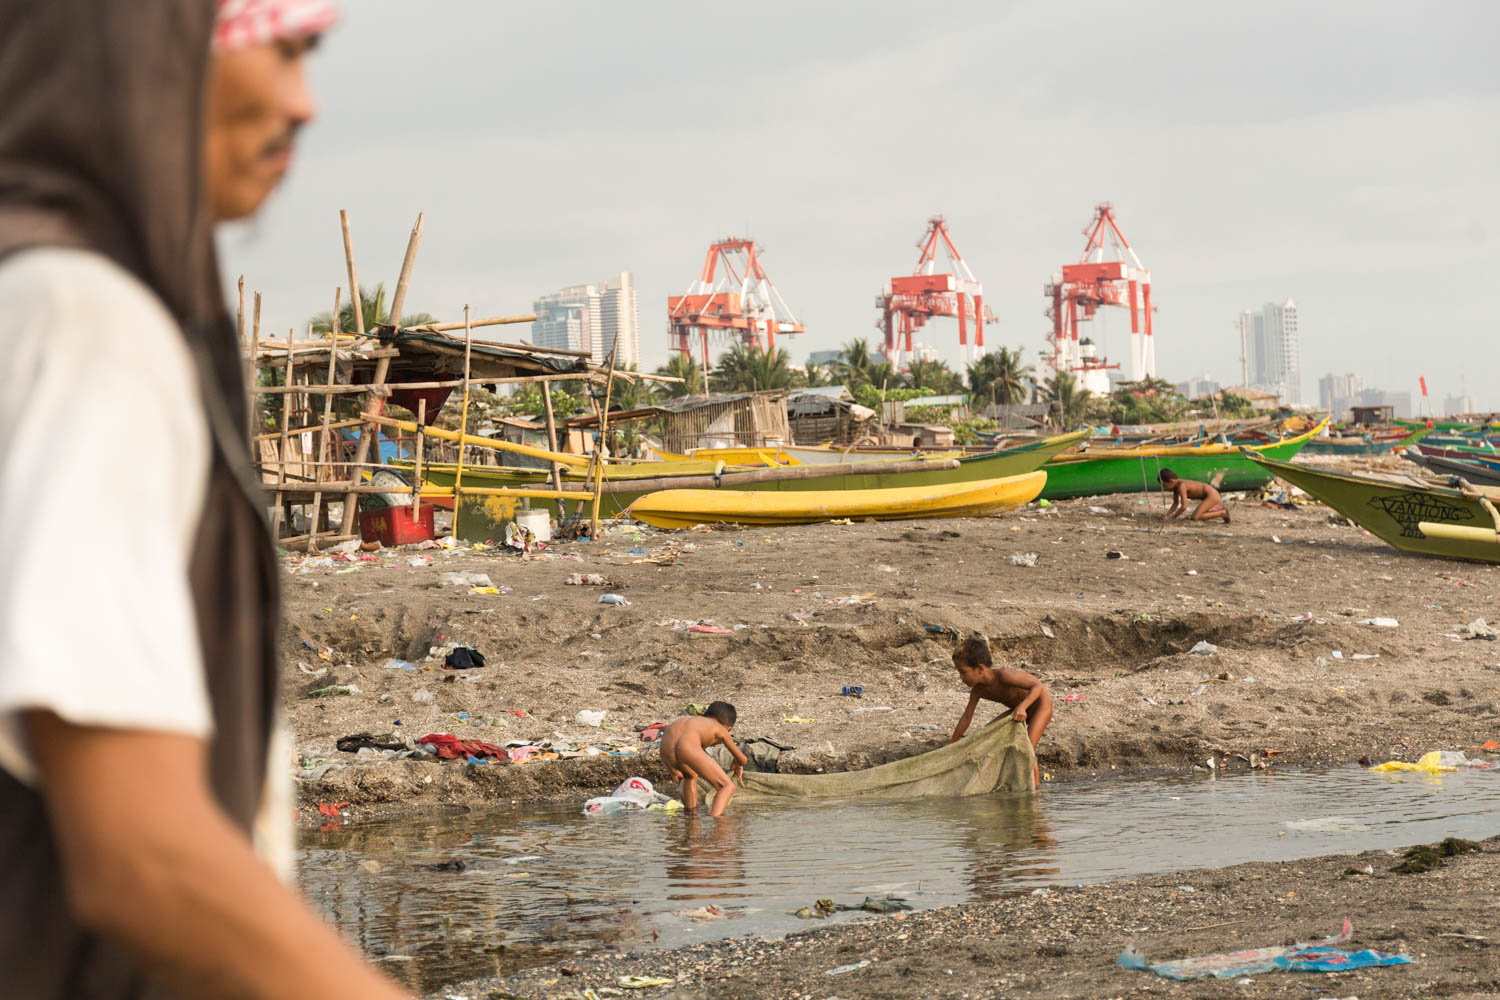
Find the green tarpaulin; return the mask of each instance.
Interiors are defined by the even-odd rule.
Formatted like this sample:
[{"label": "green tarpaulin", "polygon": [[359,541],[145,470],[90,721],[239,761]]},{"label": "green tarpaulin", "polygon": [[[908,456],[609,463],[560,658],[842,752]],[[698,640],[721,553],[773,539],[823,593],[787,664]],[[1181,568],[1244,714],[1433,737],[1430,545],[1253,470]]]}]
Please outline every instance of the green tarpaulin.
[{"label": "green tarpaulin", "polygon": [[920,755],[863,770],[820,774],[786,774],[745,771],[736,800],[742,797],[877,799],[942,798],[987,794],[996,791],[1028,791],[1033,790],[1035,759],[1025,727],[1008,718],[972,732],[960,741]]}]

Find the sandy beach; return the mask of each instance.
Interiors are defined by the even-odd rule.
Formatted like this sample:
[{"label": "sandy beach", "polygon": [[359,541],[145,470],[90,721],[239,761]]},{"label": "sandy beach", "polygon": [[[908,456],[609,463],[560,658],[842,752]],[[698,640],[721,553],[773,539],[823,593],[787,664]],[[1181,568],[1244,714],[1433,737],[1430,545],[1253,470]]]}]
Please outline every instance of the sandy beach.
[{"label": "sandy beach", "polygon": [[[317,802],[344,802],[349,816],[603,794],[629,773],[665,777],[653,755],[585,757],[480,766],[363,759],[335,748],[339,737],[366,732],[395,742],[441,732],[489,742],[538,741],[639,749],[638,728],[682,714],[688,704],[727,699],[739,708],[738,739],[765,737],[787,747],[778,768],[806,772],[867,767],[945,742],[967,698],[950,663],[954,632],[989,636],[998,661],[1032,670],[1052,689],[1058,708],[1038,754],[1046,782],[1126,773],[1180,772],[1213,759],[1220,769],[1350,763],[1364,757],[1413,759],[1429,749],[1476,747],[1500,733],[1495,691],[1500,645],[1457,638],[1464,624],[1496,613],[1500,568],[1405,556],[1314,505],[1288,511],[1233,501],[1234,526],[1161,523],[1154,500],[1121,496],[1061,503],[985,520],[840,524],[785,529],[665,533],[621,527],[597,543],[559,544],[529,558],[509,551],[383,551],[374,560],[293,569],[287,578],[282,701],[294,736],[303,822],[321,822]],[[428,651],[453,642],[471,644],[488,658],[483,670],[446,670]],[[438,581],[449,572],[486,574],[503,594],[481,594]],[[601,574],[611,586],[565,585],[577,573]],[[580,709],[606,712],[600,728],[576,724]],[[686,623],[704,620],[731,632],[691,633]],[[336,684],[358,692],[310,698],[309,693]],[[629,606],[598,605],[605,592],[623,594]],[[405,658],[416,670],[386,669],[391,658]],[[1036,566],[1012,565],[1011,556],[1033,554]],[[1217,647],[1209,656],[1188,652],[1201,641]],[[846,684],[864,688],[861,698],[840,696]]]}]

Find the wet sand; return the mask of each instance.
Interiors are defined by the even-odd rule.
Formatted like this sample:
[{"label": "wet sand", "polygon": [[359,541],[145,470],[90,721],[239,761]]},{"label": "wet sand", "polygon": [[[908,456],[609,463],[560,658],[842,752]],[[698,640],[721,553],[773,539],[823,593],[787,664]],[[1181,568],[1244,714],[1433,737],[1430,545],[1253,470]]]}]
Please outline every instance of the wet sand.
[{"label": "wet sand", "polygon": [[[857,924],[813,930],[777,941],[732,939],[666,952],[608,953],[533,969],[505,980],[465,984],[432,995],[498,999],[583,996],[586,989],[611,988],[625,975],[670,976],[677,985],[632,994],[653,998],[763,1000],[842,997],[921,998],[1112,998],[1146,996],[1207,998],[1314,997],[1394,1000],[1415,997],[1482,998],[1500,993],[1493,887],[1500,872],[1499,845],[1493,840],[1431,872],[1403,876],[1389,871],[1400,859],[1382,851],[1277,864],[1258,863],[1018,896],[1004,900],[873,918]],[[1130,944],[1155,961],[1323,939],[1338,932],[1346,916],[1353,922],[1353,937],[1340,947],[1410,955],[1413,964],[1335,974],[1267,973],[1248,978],[1178,982],[1118,966],[1116,958]],[[871,964],[833,977],[827,971],[862,962]],[[1348,874],[1369,866],[1375,874]]]}]

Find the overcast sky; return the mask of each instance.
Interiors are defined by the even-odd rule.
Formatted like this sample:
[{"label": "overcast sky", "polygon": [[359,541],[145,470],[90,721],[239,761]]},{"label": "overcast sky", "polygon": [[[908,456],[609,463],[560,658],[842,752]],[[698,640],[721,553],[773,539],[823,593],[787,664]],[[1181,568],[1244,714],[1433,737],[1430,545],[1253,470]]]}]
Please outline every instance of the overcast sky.
[{"label": "overcast sky", "polygon": [[[874,299],[890,276],[911,272],[928,215],[943,213],[999,320],[986,341],[1040,351],[1047,328],[1043,287],[1054,270],[1078,257],[1095,202],[1108,200],[1152,276],[1159,374],[1239,382],[1238,311],[1290,296],[1299,306],[1304,398],[1316,403],[1319,375],[1355,371],[1370,385],[1413,391],[1424,372],[1438,408],[1464,385],[1481,407],[1500,408],[1495,182],[1500,154],[1500,3],[1385,2],[881,3],[646,4],[345,1],[346,17],[315,56],[311,71],[322,112],[301,143],[289,182],[257,221],[223,234],[224,270],[264,293],[267,329],[301,326],[345,282],[337,210],[349,209],[362,281],[394,283],[412,221],[425,210],[425,235],[406,306],[448,318],[529,311],[535,295],[631,269],[638,285],[645,364],[667,357],[665,300],[695,279],[709,242],[732,233],[760,241],[768,274],[808,330],[788,345],[794,359],[876,332]],[[1128,315],[1118,310],[1094,325],[1093,337],[1128,368]],[[925,337],[957,363],[955,321],[934,320]]]}]

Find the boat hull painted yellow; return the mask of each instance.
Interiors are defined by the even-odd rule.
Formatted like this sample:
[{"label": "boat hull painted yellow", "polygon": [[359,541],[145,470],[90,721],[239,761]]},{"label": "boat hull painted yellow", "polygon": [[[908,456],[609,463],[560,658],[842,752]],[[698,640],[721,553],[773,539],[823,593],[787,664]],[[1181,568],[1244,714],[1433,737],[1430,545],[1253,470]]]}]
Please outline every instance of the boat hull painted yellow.
[{"label": "boat hull painted yellow", "polygon": [[627,511],[632,517],[657,527],[673,529],[708,523],[727,523],[751,525],[797,525],[846,518],[888,520],[930,518],[980,517],[1014,509],[1036,498],[1046,484],[1046,472],[1037,472],[985,481],[927,486],[861,490],[813,491],[788,493],[715,490],[666,490],[648,494],[635,501]]}]

